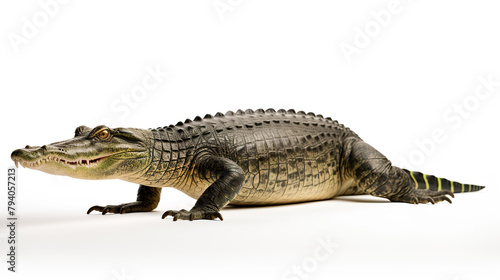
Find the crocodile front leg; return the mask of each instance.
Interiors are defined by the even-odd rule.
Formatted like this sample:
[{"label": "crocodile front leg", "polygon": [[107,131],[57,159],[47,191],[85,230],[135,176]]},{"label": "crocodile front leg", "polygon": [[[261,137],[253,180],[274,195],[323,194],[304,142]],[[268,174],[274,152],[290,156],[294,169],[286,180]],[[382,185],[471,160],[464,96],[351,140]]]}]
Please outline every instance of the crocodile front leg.
[{"label": "crocodile front leg", "polygon": [[241,168],[234,162],[228,159],[214,156],[205,156],[197,160],[196,164],[197,168],[197,173],[203,180],[207,180],[213,182],[203,193],[198,199],[193,208],[188,211],[183,209],[179,211],[173,210],[166,211],[162,216],[163,219],[168,216],[173,216],[174,221],[180,219],[185,220],[208,219],[213,220],[217,218],[223,219],[219,211],[231,201],[237,195],[241,188],[244,178],[244,174]]},{"label": "crocodile front leg", "polygon": [[121,214],[135,212],[148,212],[154,210],[157,206],[160,200],[161,188],[152,187],[140,185],[137,196],[137,201],[118,205],[96,206],[91,207],[87,212],[88,215],[93,211],[97,211],[102,212],[102,216],[108,213],[117,213]]}]

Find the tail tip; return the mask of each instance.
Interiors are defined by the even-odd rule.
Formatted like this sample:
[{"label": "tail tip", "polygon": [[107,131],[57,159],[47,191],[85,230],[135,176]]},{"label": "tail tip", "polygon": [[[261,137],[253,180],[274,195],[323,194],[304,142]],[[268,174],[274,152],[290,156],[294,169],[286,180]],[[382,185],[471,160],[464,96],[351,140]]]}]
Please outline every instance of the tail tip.
[{"label": "tail tip", "polygon": [[468,191],[466,189],[465,192],[475,192],[476,192],[481,190],[485,188],[485,186],[475,185],[470,185],[470,189],[469,187]]}]

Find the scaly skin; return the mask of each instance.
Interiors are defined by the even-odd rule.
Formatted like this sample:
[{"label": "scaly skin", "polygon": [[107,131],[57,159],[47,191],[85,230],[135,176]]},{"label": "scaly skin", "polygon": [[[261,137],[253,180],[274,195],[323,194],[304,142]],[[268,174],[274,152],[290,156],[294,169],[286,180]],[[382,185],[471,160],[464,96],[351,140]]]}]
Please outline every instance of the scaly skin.
[{"label": "scaly skin", "polygon": [[[445,200],[452,202],[446,195],[453,196],[453,182],[439,178],[439,187],[435,176],[429,184],[426,175],[396,168],[381,154],[363,141],[353,132],[336,121],[310,113],[269,109],[265,111],[260,109],[255,112],[251,110],[207,115],[166,127],[148,130],[128,128],[111,129],[105,126],[99,126],[93,129],[83,126],[78,127],[72,139],[43,146],[15,150],[12,154],[12,159],[23,166],[53,174],[85,179],[119,179],[140,184],[137,201],[120,205],[94,206],[87,212],[120,213],[151,211],[157,207],[162,187],[173,187],[198,200],[192,210],[168,211],[161,217],[171,216],[175,219],[223,219],[219,212],[226,204],[239,205],[270,205],[329,199],[340,195],[359,194],[369,194],[397,201],[413,203],[433,203]],[[480,190],[481,186],[467,185],[469,191]]]}]

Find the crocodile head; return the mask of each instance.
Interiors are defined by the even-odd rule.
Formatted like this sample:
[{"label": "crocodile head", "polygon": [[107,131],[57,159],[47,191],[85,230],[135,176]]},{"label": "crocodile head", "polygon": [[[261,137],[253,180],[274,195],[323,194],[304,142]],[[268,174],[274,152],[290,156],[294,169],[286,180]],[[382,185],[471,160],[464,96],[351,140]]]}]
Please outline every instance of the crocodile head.
[{"label": "crocodile head", "polygon": [[42,146],[27,146],[23,149],[18,149],[12,152],[11,157],[17,167],[19,163],[24,167],[42,171],[51,174],[68,176],[83,179],[111,179],[128,177],[144,169],[149,164],[150,158],[146,135],[148,131],[139,129],[125,128],[111,129],[102,125],[92,129],[83,125],[76,129],[74,138]]}]

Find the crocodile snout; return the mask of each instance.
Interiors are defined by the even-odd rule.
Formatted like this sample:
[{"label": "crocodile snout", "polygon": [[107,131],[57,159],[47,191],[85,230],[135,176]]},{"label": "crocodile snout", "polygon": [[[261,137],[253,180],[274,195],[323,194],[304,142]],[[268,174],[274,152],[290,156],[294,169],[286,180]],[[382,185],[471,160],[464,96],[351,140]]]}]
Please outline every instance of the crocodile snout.
[{"label": "crocodile snout", "polygon": [[32,162],[37,160],[45,154],[46,150],[44,147],[27,145],[25,148],[19,149],[14,150],[11,154],[11,158],[15,163],[17,167],[19,162]]}]

